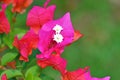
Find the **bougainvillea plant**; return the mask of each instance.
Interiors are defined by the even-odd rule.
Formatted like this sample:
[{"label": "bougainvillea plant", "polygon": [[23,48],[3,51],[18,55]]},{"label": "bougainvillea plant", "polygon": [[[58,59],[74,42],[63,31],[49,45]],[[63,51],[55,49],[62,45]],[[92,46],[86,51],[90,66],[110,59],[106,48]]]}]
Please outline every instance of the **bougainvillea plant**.
[{"label": "bougainvillea plant", "polygon": [[[56,7],[56,5],[51,5],[47,7],[47,6],[50,1],[51,0],[46,0],[46,1],[42,7],[40,6],[33,6],[33,7],[28,13],[26,21],[26,24],[29,28],[24,35],[21,36],[22,29],[19,30],[13,27],[17,27],[11,24],[15,23],[14,19],[8,20],[8,19],[6,15],[6,10],[9,5],[12,5],[11,13],[14,14],[24,14],[26,8],[30,5],[32,4],[33,0],[0,0],[0,4],[1,8],[0,13],[0,52],[0,63],[0,79],[3,80],[49,80],[49,78],[47,79],[48,78],[43,79],[42,72],[43,69],[49,66],[58,71],[61,75],[59,80],[106,80],[110,80],[109,76],[103,78],[99,78],[93,77],[91,76],[89,67],[85,67],[84,69],[80,68],[74,71],[70,71],[66,69],[67,64],[67,60],[63,58],[62,57],[61,55],[64,51],[65,47],[69,46],[80,38],[82,37],[82,35],[79,31],[75,30],[72,24],[70,16],[70,12],[65,13],[65,15],[58,19],[54,19],[54,14]],[[15,19],[17,16],[12,17]],[[46,76],[45,74],[44,77]]]}]

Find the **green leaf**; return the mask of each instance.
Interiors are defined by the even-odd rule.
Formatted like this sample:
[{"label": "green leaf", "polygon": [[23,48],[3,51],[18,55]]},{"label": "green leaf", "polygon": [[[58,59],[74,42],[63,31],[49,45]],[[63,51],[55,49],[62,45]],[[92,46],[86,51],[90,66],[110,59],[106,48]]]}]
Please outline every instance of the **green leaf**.
[{"label": "green leaf", "polygon": [[42,80],[42,79],[38,77],[34,77],[34,80]]},{"label": "green leaf", "polygon": [[0,75],[3,71],[4,70],[0,70]]},{"label": "green leaf", "polygon": [[14,38],[14,34],[15,33],[11,32],[9,34],[4,36],[3,38],[3,42],[11,49],[13,48],[13,45],[12,45]]},{"label": "green leaf", "polygon": [[3,76],[1,75],[6,74],[8,79],[15,77],[22,76],[24,75],[18,70],[6,70],[3,72],[2,73],[0,76]]},{"label": "green leaf", "polygon": [[34,75],[33,77],[32,73],[28,73],[26,77],[25,76],[25,80],[34,80]]},{"label": "green leaf", "polygon": [[42,77],[42,80],[54,80],[54,79],[48,76],[44,76],[46,77]]},{"label": "green leaf", "polygon": [[25,80],[41,80],[39,77],[35,76],[32,75],[32,73],[28,73],[28,74],[25,78]]},{"label": "green leaf", "polygon": [[26,74],[25,75],[25,80],[42,80],[38,77],[40,74],[40,66],[39,68],[36,64],[35,66],[33,66],[27,70]]},{"label": "green leaf", "polygon": [[12,44],[14,40],[14,38],[16,35],[21,38],[24,34],[26,31],[23,29],[17,28],[13,28],[15,29],[11,31],[8,35],[4,35],[3,40],[3,41],[11,50],[13,48],[13,44]]},{"label": "green leaf", "polygon": [[27,69],[31,67],[32,66],[36,65],[36,59],[32,59],[31,61],[27,62],[24,69]]},{"label": "green leaf", "polygon": [[32,67],[27,70],[25,76],[26,77],[30,74],[34,76],[39,76],[40,74],[40,67],[39,67],[36,65]]},{"label": "green leaf", "polygon": [[40,77],[42,80],[55,80],[53,78],[45,74],[41,74]]},{"label": "green leaf", "polygon": [[10,62],[15,59],[18,54],[16,53],[8,53],[4,55],[1,60],[1,64],[4,65],[5,65],[9,62]]},{"label": "green leaf", "polygon": [[25,68],[23,69],[27,69],[31,67],[32,66],[36,65],[36,57],[37,53],[40,53],[38,49],[36,49],[32,51],[32,54],[29,58],[30,61],[26,63]]}]

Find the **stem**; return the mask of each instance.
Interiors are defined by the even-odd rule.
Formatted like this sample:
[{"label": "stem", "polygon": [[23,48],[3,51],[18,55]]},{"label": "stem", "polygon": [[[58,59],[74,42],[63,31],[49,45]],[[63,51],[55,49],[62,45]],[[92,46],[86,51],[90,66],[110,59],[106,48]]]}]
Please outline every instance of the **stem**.
[{"label": "stem", "polygon": [[2,47],[3,41],[3,34],[0,34],[0,49]]},{"label": "stem", "polygon": [[16,68],[22,68],[24,66],[16,66]]},{"label": "stem", "polygon": [[17,18],[18,13],[15,13],[12,18],[11,23],[11,31],[14,31],[14,25],[16,21],[16,16]]},{"label": "stem", "polygon": [[4,51],[9,47],[5,46],[1,48],[0,49],[0,53],[2,53]]}]

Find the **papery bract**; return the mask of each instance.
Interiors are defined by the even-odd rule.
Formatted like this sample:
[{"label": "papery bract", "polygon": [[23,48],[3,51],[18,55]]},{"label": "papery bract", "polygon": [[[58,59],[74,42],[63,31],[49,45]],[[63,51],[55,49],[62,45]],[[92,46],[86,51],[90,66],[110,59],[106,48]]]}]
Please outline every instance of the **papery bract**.
[{"label": "papery bract", "polygon": [[85,75],[83,74],[87,72],[88,68],[87,66],[86,68],[82,69],[81,68],[75,71],[66,71],[66,73],[62,76],[62,80],[87,80],[84,78],[86,77],[82,75]]},{"label": "papery bract", "polygon": [[75,71],[69,72],[68,70],[65,74],[65,75],[62,76],[62,80],[110,80],[110,77],[108,76],[104,78],[99,78],[91,77],[90,72],[89,70],[88,72],[88,68],[84,68],[86,69],[79,69]]},{"label": "papery bract", "polygon": [[23,13],[28,6],[30,6],[33,1],[34,0],[13,0],[12,6],[13,4],[12,12]]},{"label": "papery bract", "polygon": [[[52,52],[56,52],[57,54],[61,54],[63,52],[64,48],[64,47],[73,42],[74,36],[74,30],[72,26],[72,24],[70,18],[70,13],[65,14],[62,18],[61,18],[57,20],[51,21],[47,22],[49,23],[44,24],[42,28],[40,29],[39,34],[39,38],[40,38],[38,46],[39,50],[43,53],[36,56],[38,56],[42,58],[46,57],[46,58],[50,56]],[[60,41],[62,42],[57,42],[55,39],[55,35],[56,35],[59,34],[62,36],[63,40]],[[57,38],[56,39],[60,40],[58,39],[62,37],[59,37]],[[56,28],[56,31],[53,29]],[[59,28],[60,26],[61,28],[61,29]],[[60,31],[60,33],[57,32]]]},{"label": "papery bract", "polygon": [[5,10],[7,6],[6,4],[2,4],[1,8],[2,6],[2,10],[0,12],[0,33],[4,33],[8,34],[10,31],[10,25],[7,18],[5,14]]},{"label": "papery bract", "polygon": [[37,34],[35,34],[33,30],[31,30],[27,32],[22,38],[23,39],[18,40],[17,35],[15,38],[13,44],[19,51],[21,55],[20,58],[20,60],[28,61],[29,60],[28,57],[30,54],[31,56],[32,50],[33,49],[37,48],[38,41],[39,39]]},{"label": "papery bract", "polygon": [[1,80],[7,80],[7,78],[6,74],[4,74],[1,76]]},{"label": "papery bract", "polygon": [[[77,40],[83,36],[84,35],[79,32],[80,31],[75,30],[74,33],[74,37],[73,42],[77,41]],[[70,45],[72,44],[68,44],[68,46]]]},{"label": "papery bract", "polygon": [[54,5],[52,5],[47,8],[42,7],[38,6],[34,6],[30,11],[28,14],[27,19],[27,25],[31,28],[32,28],[37,34],[39,30],[43,25],[44,24],[49,21],[53,20],[54,13],[56,6]]},{"label": "papery bract", "polygon": [[60,57],[60,55],[54,54],[52,54],[49,58],[45,59],[39,59],[39,57],[37,57],[38,59],[37,63],[40,67],[44,68],[48,66],[50,66],[54,68],[56,70],[57,70],[62,74],[64,74],[66,69],[66,60]]},{"label": "papery bract", "polygon": [[74,38],[73,42],[77,41],[77,40],[83,36],[80,32],[76,30],[74,33]]}]

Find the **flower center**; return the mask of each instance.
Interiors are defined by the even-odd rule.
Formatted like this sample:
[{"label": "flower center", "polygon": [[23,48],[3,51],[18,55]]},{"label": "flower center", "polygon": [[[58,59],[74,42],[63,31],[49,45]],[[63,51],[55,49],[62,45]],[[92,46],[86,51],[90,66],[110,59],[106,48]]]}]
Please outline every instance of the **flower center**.
[{"label": "flower center", "polygon": [[57,43],[61,43],[63,40],[63,36],[59,33],[63,30],[62,26],[61,26],[57,24],[53,27],[53,29],[55,32],[53,40],[57,42]]},{"label": "flower center", "polygon": [[56,33],[57,34],[58,34],[63,30],[62,26],[61,26],[57,24],[56,23],[56,27],[55,25],[53,29]]},{"label": "flower center", "polygon": [[55,33],[54,38],[53,40],[57,42],[57,43],[61,43],[63,40],[63,36],[60,34],[56,34]]}]

